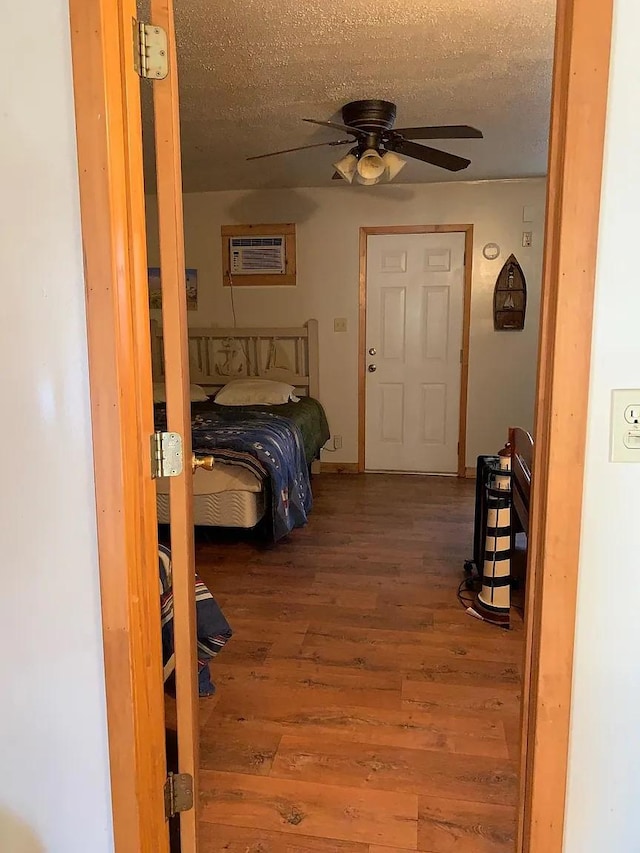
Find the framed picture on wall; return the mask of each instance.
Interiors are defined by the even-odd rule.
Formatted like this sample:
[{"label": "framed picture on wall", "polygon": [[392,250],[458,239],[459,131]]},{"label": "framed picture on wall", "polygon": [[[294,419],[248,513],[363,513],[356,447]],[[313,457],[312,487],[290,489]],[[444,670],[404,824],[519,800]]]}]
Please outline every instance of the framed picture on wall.
[{"label": "framed picture on wall", "polygon": [[[149,295],[149,305],[151,309],[162,309],[162,297],[160,268],[154,267],[148,268]],[[185,271],[185,284],[188,310],[197,310],[198,288],[198,280],[197,269],[187,268]]]}]

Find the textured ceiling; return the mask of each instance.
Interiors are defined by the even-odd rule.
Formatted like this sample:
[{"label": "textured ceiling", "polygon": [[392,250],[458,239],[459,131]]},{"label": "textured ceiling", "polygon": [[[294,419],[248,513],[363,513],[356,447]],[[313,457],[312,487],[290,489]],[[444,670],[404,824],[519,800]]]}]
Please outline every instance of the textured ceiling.
[{"label": "textured ceiling", "polygon": [[337,138],[335,132],[303,123],[301,118],[339,119],[340,106],[351,100],[376,97],[393,101],[399,106],[396,126],[423,124],[472,124],[483,130],[486,139],[443,142],[434,144],[472,159],[472,166],[456,175],[426,164],[410,161],[397,182],[423,182],[531,176],[545,174],[555,7],[555,0],[385,0],[238,0],[175,0],[179,58],[184,186],[186,191],[270,187],[331,186],[332,162],[349,147],[309,150],[247,164],[246,156]]}]

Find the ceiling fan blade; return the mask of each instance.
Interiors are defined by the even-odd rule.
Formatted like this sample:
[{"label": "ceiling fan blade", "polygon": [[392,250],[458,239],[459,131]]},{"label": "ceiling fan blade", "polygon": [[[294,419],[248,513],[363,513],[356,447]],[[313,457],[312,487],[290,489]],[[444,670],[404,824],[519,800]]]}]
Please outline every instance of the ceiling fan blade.
[{"label": "ceiling fan blade", "polygon": [[303,121],[332,129],[349,133],[355,136],[359,136],[363,137],[367,136],[366,132],[360,129],[336,122],[311,119],[305,118]]},{"label": "ceiling fan blade", "polygon": [[283,154],[290,153],[302,150],[326,146],[338,146],[348,144],[353,144],[353,140],[336,140],[338,141],[333,141],[317,143],[281,150],[260,155],[257,155],[246,158],[249,161],[262,159]]},{"label": "ceiling fan blade", "polygon": [[483,133],[477,129],[467,125],[451,125],[447,126],[431,126],[393,129],[392,133],[396,133],[409,140],[436,139],[477,138],[483,138]]},{"label": "ceiling fan blade", "polygon": [[454,172],[462,170],[468,167],[471,161],[453,154],[402,139],[394,140],[392,146],[388,146],[394,151],[401,154],[448,170]]}]

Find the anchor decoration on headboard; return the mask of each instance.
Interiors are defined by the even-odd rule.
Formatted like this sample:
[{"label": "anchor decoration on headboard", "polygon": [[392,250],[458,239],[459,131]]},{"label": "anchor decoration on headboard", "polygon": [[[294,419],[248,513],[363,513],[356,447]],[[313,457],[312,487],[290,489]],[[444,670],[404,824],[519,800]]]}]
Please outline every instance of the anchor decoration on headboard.
[{"label": "anchor decoration on headboard", "polygon": [[216,356],[215,363],[215,374],[225,377],[234,377],[246,375],[247,371],[247,356],[241,341],[233,338],[224,338],[219,345],[219,351]]},{"label": "anchor decoration on headboard", "polygon": [[494,292],[494,300],[493,309],[495,330],[524,330],[527,297],[525,276],[515,256],[512,253],[505,263],[496,281]]}]

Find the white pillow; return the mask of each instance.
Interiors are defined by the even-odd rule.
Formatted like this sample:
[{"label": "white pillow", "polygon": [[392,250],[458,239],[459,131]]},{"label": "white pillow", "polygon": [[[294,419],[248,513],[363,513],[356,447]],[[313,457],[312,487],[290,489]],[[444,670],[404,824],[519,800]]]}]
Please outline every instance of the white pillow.
[{"label": "white pillow", "polygon": [[[203,402],[209,400],[208,396],[203,388],[196,384],[190,384],[190,402]],[[153,383],[153,399],[154,403],[166,403],[166,398],[165,387],[164,383]]]},{"label": "white pillow", "polygon": [[274,405],[281,404],[291,401],[298,403],[299,399],[295,394],[295,387],[287,383],[255,378],[235,380],[225,385],[216,395],[215,402],[222,405],[231,406],[238,406],[258,404]]}]

